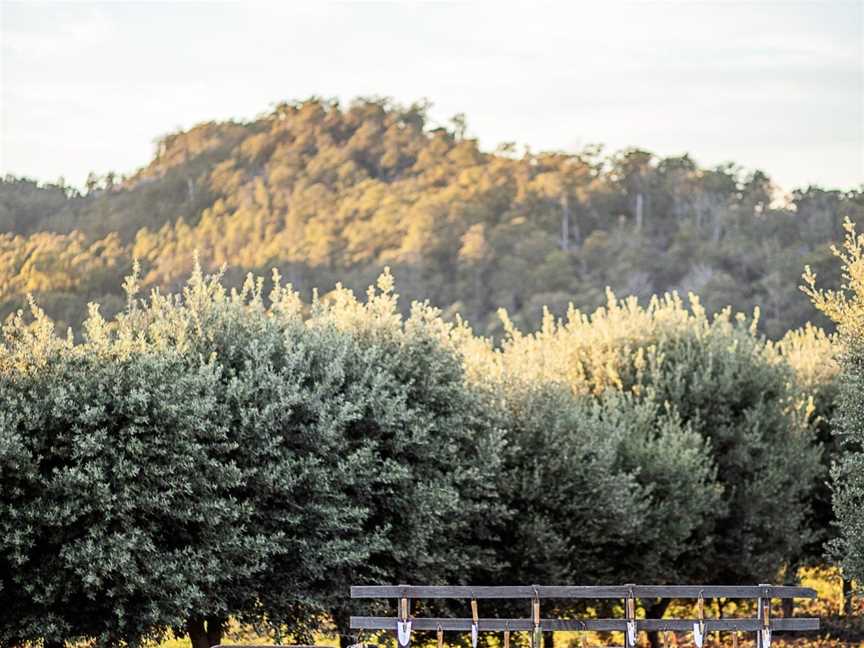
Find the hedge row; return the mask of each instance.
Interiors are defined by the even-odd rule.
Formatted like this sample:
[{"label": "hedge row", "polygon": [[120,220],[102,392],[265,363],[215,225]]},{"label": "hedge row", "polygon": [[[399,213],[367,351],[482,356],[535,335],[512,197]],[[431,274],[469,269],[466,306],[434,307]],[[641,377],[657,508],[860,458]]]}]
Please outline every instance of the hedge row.
[{"label": "hedge row", "polygon": [[54,324],[36,307],[5,322],[0,362],[0,647],[41,640],[48,647],[87,637],[99,645],[138,645],[172,630],[190,635],[195,648],[217,644],[229,618],[266,625],[275,635],[302,640],[328,622],[347,635],[348,584],[384,582],[452,583],[765,582],[802,560],[813,540],[813,495],[825,472],[810,400],[792,365],[820,350],[812,330],[783,347],[764,341],[749,321],[726,312],[710,319],[694,300],[688,306],[672,295],[644,306],[614,299],[591,317],[575,312],[529,336],[512,329],[498,347],[420,303],[402,317],[387,273],[363,300],[341,288],[307,305],[275,276],[268,294],[261,279],[251,278],[236,292],[196,270],[180,293],[139,297],[134,275],[127,281],[128,307],[109,322],[92,306],[81,340],[55,335]]}]

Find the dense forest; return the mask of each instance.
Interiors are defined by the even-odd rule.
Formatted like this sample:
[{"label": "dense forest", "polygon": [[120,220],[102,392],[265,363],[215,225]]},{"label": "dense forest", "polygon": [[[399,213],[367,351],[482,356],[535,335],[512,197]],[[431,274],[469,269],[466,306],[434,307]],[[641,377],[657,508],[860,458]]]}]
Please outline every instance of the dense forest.
[{"label": "dense forest", "polygon": [[828,247],[842,238],[842,220],[864,217],[864,187],[847,192],[811,187],[796,190],[781,199],[765,172],[746,172],[732,164],[701,169],[689,156],[661,158],[634,148],[609,155],[595,147],[576,153],[523,151],[508,143],[486,152],[466,134],[466,118],[457,115],[447,127],[432,128],[424,103],[404,107],[385,100],[357,100],[346,108],[333,101],[314,99],[281,105],[250,122],[210,122],[161,138],[153,162],[128,177],[91,175],[82,191],[8,176],[0,185],[0,316],[22,307],[30,293],[61,328],[82,321],[89,301],[99,301],[106,316],[118,311],[124,303],[119,279],[130,271],[133,259],[141,261],[143,286],[175,290],[186,278],[196,250],[205,270],[228,266],[227,282],[236,286],[247,272],[269,273],[274,267],[303,295],[331,290],[338,280],[352,290],[368,286],[386,265],[397,275],[405,307],[415,298],[427,299],[451,319],[459,312],[479,331],[497,336],[504,332],[496,308],[504,307],[518,326],[532,329],[540,323],[544,304],[561,316],[570,302],[587,311],[605,303],[605,288],[642,299],[669,291],[696,292],[709,313],[730,305],[738,312],[760,308],[760,329],[774,339],[810,320],[826,323],[798,289],[801,268],[807,263],[830,281],[836,278]]}]

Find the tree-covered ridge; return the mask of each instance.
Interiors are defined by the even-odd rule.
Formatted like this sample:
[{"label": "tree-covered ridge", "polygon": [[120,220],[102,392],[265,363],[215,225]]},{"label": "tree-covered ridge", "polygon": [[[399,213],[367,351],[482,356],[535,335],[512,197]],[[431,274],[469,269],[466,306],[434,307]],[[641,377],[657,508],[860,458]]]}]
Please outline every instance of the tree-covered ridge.
[{"label": "tree-covered ridge", "polygon": [[729,305],[740,311],[762,310],[761,327],[774,338],[818,315],[795,286],[803,264],[831,273],[829,242],[840,239],[842,218],[864,216],[864,190],[830,191],[814,187],[794,191],[787,203],[777,205],[770,179],[762,172],[745,173],[732,165],[702,169],[687,156],[660,158],[636,149],[605,156],[596,148],[575,154],[516,152],[511,145],[486,153],[465,135],[465,119],[457,116],[447,128],[431,128],[425,105],[400,106],[384,100],[359,100],[346,107],[330,101],[312,100],[282,104],[251,122],[211,122],[162,138],[152,163],[129,177],[91,178],[84,194],[9,177],[0,185],[0,313],[20,307],[29,291],[61,325],[82,320],[87,300],[99,300],[108,315],[124,305],[117,279],[129,270],[133,257],[141,260],[145,285],[177,288],[185,278],[195,249],[207,270],[228,264],[228,282],[238,284],[245,271],[267,272],[274,267],[303,294],[332,288],[337,280],[357,290],[372,282],[386,264],[398,275],[405,302],[427,298],[451,316],[458,311],[483,332],[503,333],[494,309],[505,306],[516,324],[530,328],[540,323],[543,304],[562,315],[570,302],[589,310],[605,302],[604,287],[643,299],[668,291],[697,292],[709,313]]}]

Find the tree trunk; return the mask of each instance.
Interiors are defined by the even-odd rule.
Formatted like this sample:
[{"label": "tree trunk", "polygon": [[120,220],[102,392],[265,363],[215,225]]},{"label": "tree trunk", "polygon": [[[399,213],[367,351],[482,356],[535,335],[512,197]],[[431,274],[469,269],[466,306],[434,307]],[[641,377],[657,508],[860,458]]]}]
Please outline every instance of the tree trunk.
[{"label": "tree trunk", "polygon": [[339,641],[339,648],[347,648],[352,645],[359,642],[360,635],[353,634],[350,625],[350,612],[344,608],[338,608],[330,611],[330,616],[335,626]]},{"label": "tree trunk", "polygon": [[785,618],[790,618],[794,616],[794,601],[791,597],[787,599],[782,599],[781,602],[782,616]]},{"label": "tree trunk", "polygon": [[223,631],[226,624],[226,620],[221,618],[211,616],[207,618],[207,623],[206,636],[209,647],[221,645],[222,641]]},{"label": "tree trunk", "polygon": [[844,616],[851,617],[853,608],[852,603],[852,584],[850,579],[843,577],[842,580],[842,613]]},{"label": "tree trunk", "polygon": [[189,636],[192,648],[210,648],[206,629],[204,619],[200,617],[192,617],[187,623],[187,632]]},{"label": "tree trunk", "polygon": [[554,648],[554,631],[544,631],[543,634],[543,648]]},{"label": "tree trunk", "polygon": [[[793,586],[798,585],[798,570],[797,561],[794,561],[792,564],[788,565],[785,572],[783,585]],[[785,618],[790,618],[794,616],[794,599],[791,598],[787,599],[781,599],[781,604],[782,616]]]},{"label": "tree trunk", "polygon": [[569,251],[570,233],[570,223],[571,215],[568,198],[565,192],[561,197],[562,220],[561,229],[561,249],[566,252]]},{"label": "tree trunk", "polygon": [[[662,618],[671,603],[671,599],[655,599],[655,601],[649,605],[646,605],[646,618]],[[651,648],[660,648],[661,644],[659,633],[658,631],[647,631],[648,638]]]},{"label": "tree trunk", "polygon": [[722,236],[722,226],[721,217],[719,214],[714,216],[714,223],[712,235],[712,242],[719,242]]},{"label": "tree trunk", "polygon": [[488,310],[487,306],[489,291],[486,286],[484,279],[485,266],[478,264],[477,268],[474,272],[474,287],[475,297],[474,299],[476,308],[475,315],[475,322],[480,322]]}]

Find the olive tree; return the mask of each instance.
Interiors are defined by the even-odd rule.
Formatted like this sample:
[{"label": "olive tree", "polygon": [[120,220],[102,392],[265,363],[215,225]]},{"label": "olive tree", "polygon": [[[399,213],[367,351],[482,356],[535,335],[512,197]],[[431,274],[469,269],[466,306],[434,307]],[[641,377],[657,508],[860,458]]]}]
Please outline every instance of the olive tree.
[{"label": "olive tree", "polygon": [[[684,573],[685,557],[698,554],[710,545],[716,512],[724,507],[709,442],[694,430],[669,407],[608,388],[595,395],[575,391],[564,377],[536,370],[558,353],[545,346],[516,346],[516,331],[500,351],[463,328],[459,340],[465,353],[471,379],[487,400],[487,412],[496,416],[496,424],[506,430],[505,466],[499,488],[516,518],[501,530],[499,550],[507,567],[505,578],[525,582],[572,582],[587,583],[677,580]],[[559,613],[575,612],[578,606],[566,605],[553,610]]]},{"label": "olive tree", "polygon": [[[548,312],[540,329],[532,334],[521,333],[502,312],[507,335],[499,351],[470,337],[467,341],[470,377],[481,384],[496,380],[534,385],[557,384],[577,396],[605,401],[612,390],[675,415],[682,426],[702,439],[711,469],[710,492],[720,496],[703,509],[676,559],[663,558],[668,570],[656,576],[698,583],[706,578],[732,583],[772,580],[809,540],[808,511],[813,483],[820,471],[820,447],[792,371],[774,346],[756,333],[755,321],[725,310],[710,318],[693,295],[688,308],[675,294],[653,299],[643,308],[635,298],[619,300],[609,293],[608,304],[588,316],[571,307],[565,319],[557,322]],[[668,601],[646,602],[652,615],[663,614]]]},{"label": "olive tree", "polygon": [[653,299],[643,308],[632,298],[618,301],[610,292],[608,304],[589,316],[572,309],[562,323],[547,317],[541,330],[529,336],[512,329],[497,362],[510,374],[518,373],[527,379],[552,380],[568,385],[574,393],[600,397],[610,389],[632,394],[635,398],[668,407],[707,443],[722,491],[723,506],[716,507],[710,545],[693,554],[682,580],[709,577],[731,583],[770,580],[808,538],[806,523],[809,491],[819,470],[821,451],[807,417],[806,401],[795,386],[794,373],[773,345],[756,333],[756,321],[725,310],[710,317],[692,295],[688,307],[675,294]]},{"label": "olive tree", "polygon": [[436,311],[419,304],[405,321],[399,314],[391,280],[386,274],[364,303],[343,289],[308,306],[275,275],[273,289],[265,299],[262,280],[249,279],[240,291],[227,291],[218,276],[206,277],[197,269],[181,294],[140,299],[118,320],[117,337],[144,340],[155,348],[177,349],[192,367],[208,362],[218,368],[217,400],[222,404],[221,416],[235,449],[230,457],[242,475],[233,497],[252,512],[245,522],[245,535],[256,538],[253,554],[260,566],[246,576],[236,574],[229,561],[214,564],[202,603],[190,612],[186,628],[196,646],[217,640],[230,614],[245,620],[266,620],[277,634],[289,624],[295,637],[305,638],[330,617],[347,636],[348,584],[353,582],[442,581],[465,578],[469,566],[491,559],[488,524],[500,511],[494,484],[500,441],[497,431],[484,426],[478,403],[466,387],[460,356],[446,344],[446,329]]},{"label": "olive tree", "polygon": [[815,274],[808,267],[804,275],[804,291],[809,295],[815,306],[838,325],[840,370],[835,415],[832,421],[835,432],[839,438],[841,449],[832,472],[833,507],[839,526],[839,537],[832,542],[833,554],[841,564],[845,579],[855,579],[860,583],[864,577],[864,521],[861,514],[864,497],[864,408],[864,297],[864,237],[857,232],[854,223],[845,222],[846,238],[842,247],[833,250],[842,267],[842,285],[836,289],[817,289]]},{"label": "olive tree", "polygon": [[[229,458],[234,448],[216,402],[218,370],[207,362],[191,370],[176,353],[155,353],[136,344],[111,344],[100,338],[80,345],[53,336],[53,324],[37,310],[35,322],[28,326],[20,316],[7,324],[0,358],[0,487],[4,495],[0,504],[0,645],[10,646],[40,639],[51,646],[86,636],[101,645],[138,644],[143,640],[157,638],[203,599],[211,565],[226,548],[231,556],[243,556],[248,539],[240,532],[247,510],[231,496],[242,475]],[[251,566],[239,559],[232,568],[240,575]]]},{"label": "olive tree", "polygon": [[720,497],[707,444],[675,415],[664,412],[655,404],[612,393],[597,400],[574,396],[552,386],[538,386],[510,403],[504,493],[510,508],[520,512],[517,523],[509,525],[500,542],[507,562],[507,577],[526,582],[569,582],[592,583],[673,579],[682,554],[702,548],[707,541],[696,532],[705,525]]},{"label": "olive tree", "polygon": [[[453,327],[441,320],[440,312],[424,303],[413,303],[408,317],[401,316],[392,278],[386,271],[363,302],[341,287],[316,305],[308,324],[312,327],[332,325],[349,334],[361,350],[350,381],[371,380],[376,391],[362,417],[346,428],[344,452],[372,456],[372,465],[352,490],[352,501],[369,513],[362,533],[376,533],[381,542],[363,562],[338,571],[344,583],[469,583],[477,573],[492,574],[504,566],[496,552],[496,532],[510,513],[498,490],[504,443],[503,431],[492,422],[478,393],[467,384],[462,354],[453,340]],[[331,603],[330,610],[345,640],[350,603],[345,587]]]},{"label": "olive tree", "polygon": [[127,310],[108,322],[93,307],[81,342],[54,337],[52,323],[39,313],[31,326],[21,317],[4,329],[0,473],[5,498],[0,512],[4,566],[0,597],[16,620],[2,628],[7,645],[39,639],[52,643],[83,637],[105,644],[138,644],[169,629],[187,633],[196,648],[219,643],[228,618],[267,623],[277,635],[289,625],[294,636],[304,638],[332,617],[346,634],[348,583],[416,579],[432,582],[466,578],[470,567],[493,560],[491,532],[500,507],[495,484],[501,438],[481,414],[479,402],[465,384],[461,359],[436,311],[420,305],[403,321],[387,276],[364,304],[345,290],[308,306],[277,280],[266,298],[261,280],[250,279],[240,291],[227,291],[218,276],[206,277],[197,269],[181,293],[138,298],[136,276],[129,279]]}]

